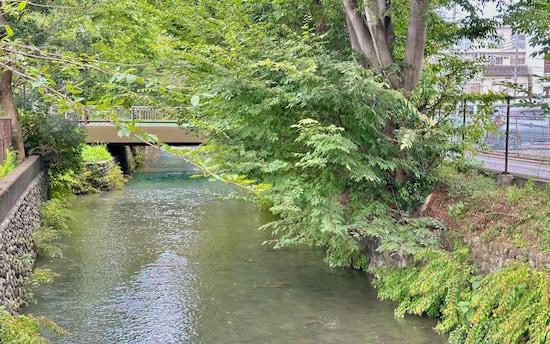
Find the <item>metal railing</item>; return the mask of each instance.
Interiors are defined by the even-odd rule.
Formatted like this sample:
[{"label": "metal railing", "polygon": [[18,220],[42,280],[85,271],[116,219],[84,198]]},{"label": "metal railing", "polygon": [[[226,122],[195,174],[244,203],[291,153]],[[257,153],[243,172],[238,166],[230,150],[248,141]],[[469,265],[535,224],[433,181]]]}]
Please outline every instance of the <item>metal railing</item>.
[{"label": "metal railing", "polygon": [[550,118],[543,116],[532,116],[510,115],[495,121],[496,132],[492,133],[487,133],[483,141],[489,152],[500,154],[507,156],[526,159],[550,161]]},{"label": "metal railing", "polygon": [[115,120],[120,121],[127,121],[163,123],[170,123],[177,122],[175,115],[178,111],[178,108],[159,109],[147,106],[133,106],[129,108],[118,107],[113,109],[101,110],[90,108],[85,109],[82,114],[72,113],[64,115],[68,118],[79,121],[82,123],[87,124],[93,122],[111,122]]},{"label": "metal railing", "polygon": [[476,139],[475,148],[479,154],[476,159],[483,162],[487,169],[500,172],[504,174],[528,175],[543,180],[550,180],[550,116],[547,109],[547,105],[543,103],[527,106],[522,99],[507,98],[505,103],[487,107],[481,105],[477,109],[475,104],[461,105],[458,117],[452,120],[457,128],[462,127],[460,131],[462,138],[456,136],[456,140],[466,140],[472,143],[469,137],[465,137],[469,131],[468,126],[472,126],[474,135],[479,136],[480,125],[486,131],[481,140]]}]

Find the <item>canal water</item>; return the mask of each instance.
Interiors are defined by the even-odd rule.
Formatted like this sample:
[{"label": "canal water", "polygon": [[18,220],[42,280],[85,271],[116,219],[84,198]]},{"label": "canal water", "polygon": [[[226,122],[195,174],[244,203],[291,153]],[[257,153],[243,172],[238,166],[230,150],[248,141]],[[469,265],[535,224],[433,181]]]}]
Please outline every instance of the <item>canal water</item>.
[{"label": "canal water", "polygon": [[48,317],[72,334],[68,337],[47,336],[55,343],[97,344],[128,343],[301,343],[305,344],[334,343],[350,344],[365,343],[446,343],[446,338],[433,333],[434,320],[419,317],[393,318],[393,304],[379,301],[365,274],[361,272],[329,268],[322,262],[323,254],[319,249],[304,247],[275,250],[261,242],[270,239],[269,233],[256,229],[270,217],[244,201],[221,198],[231,192],[231,187],[202,179],[189,179],[192,170],[176,158],[160,154],[129,182],[124,190],[80,197],[74,203],[75,223],[73,233],[63,241],[64,258],[38,262],[39,267],[48,268],[60,274],[54,283],[34,290],[37,303],[25,308],[24,313]]}]

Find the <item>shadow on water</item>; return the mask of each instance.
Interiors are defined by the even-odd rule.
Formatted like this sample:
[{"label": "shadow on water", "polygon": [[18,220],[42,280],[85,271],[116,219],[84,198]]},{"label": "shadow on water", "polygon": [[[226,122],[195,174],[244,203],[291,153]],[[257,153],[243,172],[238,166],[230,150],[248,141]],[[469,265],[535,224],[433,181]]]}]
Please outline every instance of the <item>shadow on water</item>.
[{"label": "shadow on water", "polygon": [[323,254],[320,250],[304,247],[275,250],[261,242],[270,238],[269,233],[258,231],[257,227],[270,219],[269,214],[259,211],[251,204],[235,200],[222,200],[218,196],[232,191],[228,186],[199,179],[189,179],[193,168],[172,157],[160,155],[146,171],[138,172],[123,191],[80,197],[74,202],[75,225],[74,233],[63,241],[64,258],[52,261],[39,261],[39,267],[50,268],[61,275],[54,283],[34,290],[38,303],[25,308],[25,312],[50,318],[73,334],[68,338],[52,338],[54,343],[341,343],[446,343],[446,338],[433,333],[434,320],[414,317],[397,320],[393,317],[393,304],[376,300],[376,294],[364,273],[330,268],[322,262]]}]

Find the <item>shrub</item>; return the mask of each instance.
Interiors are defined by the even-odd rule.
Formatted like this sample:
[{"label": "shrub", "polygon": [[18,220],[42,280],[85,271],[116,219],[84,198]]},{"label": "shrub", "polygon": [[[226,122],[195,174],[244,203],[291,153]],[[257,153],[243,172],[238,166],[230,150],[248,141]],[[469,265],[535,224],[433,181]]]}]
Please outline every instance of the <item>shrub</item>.
[{"label": "shrub", "polygon": [[72,219],[67,202],[57,199],[51,199],[48,201],[43,203],[40,210],[41,218],[41,222],[39,228],[33,234],[34,243],[38,254],[48,258],[59,257],[62,255],[61,249],[54,243],[63,236],[69,233],[69,226]]},{"label": "shrub", "polygon": [[106,145],[86,145],[83,146],[81,155],[84,162],[89,162],[108,161],[112,159],[111,155],[107,149]]},{"label": "shrub", "polygon": [[36,113],[32,111],[21,111],[21,122],[25,144],[25,149],[29,154],[38,153],[45,156],[45,161],[49,168],[50,175],[62,174],[70,170],[76,171],[80,171],[82,162],[81,155],[81,148],[85,141],[85,132],[79,127],[77,122],[68,120],[61,116],[44,113]]},{"label": "shrub", "polygon": [[16,153],[7,151],[7,159],[1,164],[0,165],[0,179],[4,178],[9,173],[16,168]]},{"label": "shrub", "polygon": [[19,344],[34,344],[51,343],[40,335],[40,329],[43,328],[59,335],[68,335],[68,333],[52,321],[42,317],[37,317],[22,315],[14,315],[9,312],[2,306],[0,306],[0,342],[4,343]]},{"label": "shrub", "polygon": [[420,250],[415,257],[415,264],[404,269],[388,268],[379,270],[374,285],[378,290],[380,298],[396,301],[398,305],[395,312],[398,317],[407,313],[420,315],[424,314],[441,318],[435,329],[449,334],[449,343],[546,343],[550,337],[550,300],[548,291],[550,287],[550,276],[547,272],[537,271],[525,264],[516,261],[512,262],[500,271],[483,277],[475,274],[476,270],[468,264],[469,253],[464,249],[451,253],[435,249]]}]

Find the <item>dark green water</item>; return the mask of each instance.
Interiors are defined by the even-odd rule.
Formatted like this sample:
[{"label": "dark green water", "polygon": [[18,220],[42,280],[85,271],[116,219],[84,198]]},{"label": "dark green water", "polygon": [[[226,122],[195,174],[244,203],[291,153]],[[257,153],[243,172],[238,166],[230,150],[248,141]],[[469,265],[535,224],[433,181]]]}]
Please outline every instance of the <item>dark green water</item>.
[{"label": "dark green water", "polygon": [[252,205],[238,200],[221,200],[218,196],[231,190],[227,186],[196,179],[189,179],[185,165],[173,157],[161,155],[145,171],[138,173],[122,191],[81,197],[74,202],[76,219],[74,233],[63,241],[64,259],[38,262],[40,267],[49,268],[61,274],[55,283],[35,290],[38,303],[26,308],[24,312],[48,317],[73,334],[67,338],[50,337],[54,343],[216,343],[409,343],[445,343],[447,339],[434,333],[432,320],[418,317],[394,318],[392,304],[377,300],[365,274],[353,271],[331,269],[322,262],[323,253],[318,249],[302,248],[275,250],[260,244],[270,236],[256,228],[270,218]]}]

